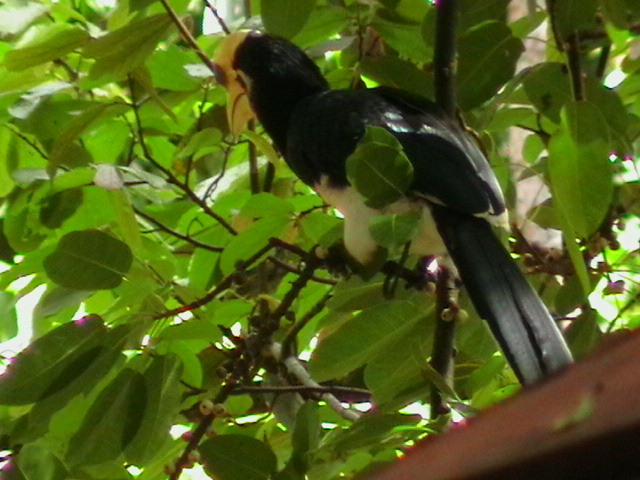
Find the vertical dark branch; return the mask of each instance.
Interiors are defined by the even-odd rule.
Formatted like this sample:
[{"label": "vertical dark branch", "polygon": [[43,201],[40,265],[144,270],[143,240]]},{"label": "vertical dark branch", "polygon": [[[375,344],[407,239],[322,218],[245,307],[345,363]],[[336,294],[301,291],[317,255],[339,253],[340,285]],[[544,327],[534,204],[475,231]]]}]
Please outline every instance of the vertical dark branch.
[{"label": "vertical dark branch", "polygon": [[574,101],[582,101],[586,100],[584,79],[579,37],[577,32],[576,32],[568,38],[564,48],[567,55],[568,68],[570,73]]},{"label": "vertical dark branch", "polygon": [[607,65],[611,51],[611,45],[612,44],[608,43],[602,47],[599,55],[595,73],[596,78],[602,80],[606,72]]},{"label": "vertical dark branch", "polygon": [[[436,327],[432,357],[430,363],[433,369],[442,376],[447,385],[453,385],[453,367],[455,332],[455,320],[457,309],[452,302],[451,294],[455,289],[452,276],[446,267],[441,266],[438,271],[436,287]],[[430,404],[431,408],[431,418],[435,418],[442,414],[447,414],[448,410],[443,403],[441,393],[435,384],[431,390]]]},{"label": "vertical dark branch", "polygon": [[[458,4],[457,0],[436,0],[436,17],[434,62],[435,90],[435,101],[451,118],[456,118],[457,111],[456,88],[456,51]],[[436,290],[436,329],[431,364],[434,369],[444,378],[448,385],[452,385],[455,322],[447,317],[446,312],[450,311],[451,304],[450,297],[450,288],[452,281],[450,273],[446,267],[441,266],[438,271]],[[431,414],[434,419],[443,412],[443,404],[441,394],[437,387],[433,385],[431,393]]]},{"label": "vertical dark branch", "polygon": [[456,48],[458,7],[457,0],[436,0],[436,21],[434,63],[435,89],[435,101],[450,117],[455,118],[457,109],[456,96],[456,83],[455,79],[456,69]]}]

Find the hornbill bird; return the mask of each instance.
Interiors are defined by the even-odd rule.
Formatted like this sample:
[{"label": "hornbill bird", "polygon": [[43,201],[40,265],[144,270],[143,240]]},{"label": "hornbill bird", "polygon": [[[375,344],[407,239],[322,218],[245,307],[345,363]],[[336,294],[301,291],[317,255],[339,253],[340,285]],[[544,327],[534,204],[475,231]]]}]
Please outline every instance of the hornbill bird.
[{"label": "hornbill bird", "polygon": [[[506,208],[498,182],[487,160],[473,139],[432,102],[390,87],[355,90],[331,90],[317,65],[298,47],[287,40],[263,32],[234,32],[219,46],[215,59],[217,80],[227,88],[230,129],[237,134],[254,113],[293,172],[344,216],[344,244],[350,255],[362,265],[371,262],[378,247],[369,233],[370,220],[378,215],[411,212],[419,215],[420,227],[410,246],[410,252],[420,255],[449,254],[478,314],[487,321],[503,352],[521,382],[529,385],[572,363],[571,355],[557,326],[545,306],[494,232],[492,224],[505,223]],[[413,180],[401,199],[381,208],[368,207],[347,178],[346,164],[368,127],[382,127],[397,139],[413,167]]]}]

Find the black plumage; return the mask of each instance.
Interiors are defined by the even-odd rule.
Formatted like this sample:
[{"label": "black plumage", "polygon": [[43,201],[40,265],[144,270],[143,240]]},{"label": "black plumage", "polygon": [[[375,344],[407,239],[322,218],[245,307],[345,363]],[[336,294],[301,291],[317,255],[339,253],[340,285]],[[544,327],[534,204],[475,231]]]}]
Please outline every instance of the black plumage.
[{"label": "black plumage", "polygon": [[[569,364],[571,356],[559,330],[546,308],[495,234],[491,223],[505,223],[505,206],[498,183],[487,161],[473,139],[429,101],[395,89],[331,90],[316,64],[297,47],[286,40],[256,32],[236,34],[223,80],[228,85],[235,78],[246,92],[252,108],[288,164],[300,179],[312,187],[345,216],[345,245],[352,256],[361,263],[368,263],[377,248],[368,231],[369,220],[377,215],[388,213],[419,212],[422,219],[421,230],[410,246],[413,253],[424,255],[449,253],[473,303],[481,317],[487,320],[504,353],[521,381],[529,385]],[[414,169],[413,180],[403,199],[381,209],[368,208],[347,181],[345,160],[355,149],[367,126],[383,127],[397,138]]]}]

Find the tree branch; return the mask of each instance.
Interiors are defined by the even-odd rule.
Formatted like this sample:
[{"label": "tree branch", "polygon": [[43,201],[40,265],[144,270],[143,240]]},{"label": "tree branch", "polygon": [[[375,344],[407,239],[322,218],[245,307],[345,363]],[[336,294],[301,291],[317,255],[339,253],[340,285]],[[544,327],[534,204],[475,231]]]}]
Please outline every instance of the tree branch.
[{"label": "tree branch", "polygon": [[[453,284],[454,280],[448,268],[441,265],[438,270],[436,288],[436,327],[432,355],[430,363],[436,372],[440,374],[446,383],[453,388],[453,364],[454,354],[457,305],[451,295],[457,290]],[[431,388],[430,402],[431,412],[431,418],[434,419],[440,415],[448,413],[448,409],[444,404],[440,390],[434,384]]]},{"label": "tree branch", "polygon": [[206,244],[194,239],[187,235],[182,234],[170,228],[138,209],[134,207],[134,211],[136,214],[155,226],[160,230],[170,235],[186,242],[196,247],[215,252],[220,252],[224,250],[223,248]]},{"label": "tree branch", "polygon": [[455,118],[457,110],[456,91],[456,40],[458,8],[457,0],[436,0],[436,17],[434,61],[435,91],[435,101],[451,118]]},{"label": "tree branch", "polygon": [[248,259],[240,263],[234,272],[223,279],[218,284],[211,292],[196,301],[184,306],[164,312],[155,316],[154,319],[160,319],[173,316],[202,307],[212,301],[221,293],[231,287],[238,273],[243,271],[250,267],[254,263],[263,255],[271,249],[272,245],[267,245]]},{"label": "tree branch", "polygon": [[160,0],[160,1],[167,12],[185,40],[200,58],[213,74],[215,74],[216,69],[213,62],[201,49],[187,28],[176,13],[169,4],[167,0]]}]

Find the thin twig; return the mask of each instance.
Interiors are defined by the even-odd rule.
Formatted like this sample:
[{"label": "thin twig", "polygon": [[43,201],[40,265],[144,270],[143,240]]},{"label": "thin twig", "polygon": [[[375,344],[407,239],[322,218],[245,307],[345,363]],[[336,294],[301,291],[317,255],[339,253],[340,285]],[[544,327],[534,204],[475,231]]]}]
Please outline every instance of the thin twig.
[{"label": "thin twig", "polygon": [[327,393],[336,394],[343,394],[356,395],[364,397],[371,397],[371,392],[365,389],[341,386],[319,386],[321,387],[302,385],[280,386],[271,386],[267,387],[259,385],[254,386],[241,386],[234,389],[231,395],[237,395],[251,393],[308,393],[323,394]]},{"label": "thin twig", "polygon": [[240,263],[240,264],[233,273],[222,279],[214,289],[206,295],[196,301],[184,306],[164,312],[155,316],[154,319],[160,319],[173,316],[199,308],[211,302],[221,293],[231,287],[238,273],[244,271],[252,265],[273,247],[270,245],[266,245],[255,254],[248,259]]},{"label": "thin twig", "polygon": [[301,291],[307,284],[310,280],[318,266],[320,262],[318,258],[312,255],[308,255],[306,264],[298,278],[292,283],[290,288],[284,296],[276,309],[270,315],[273,320],[276,320],[275,324],[278,324],[278,320],[284,316],[291,307],[293,303],[298,297]]},{"label": "thin twig", "polygon": [[138,107],[133,96],[133,86],[131,77],[129,76],[131,94],[132,98],[130,105],[132,108],[136,122],[137,138],[142,150],[145,159],[152,164],[165,175],[167,182],[179,188],[188,198],[202,209],[204,213],[216,220],[220,225],[233,235],[237,233],[235,229],[226,220],[211,209],[204,199],[199,198],[189,186],[182,182],[168,169],[162,165],[154,158],[145,142],[142,123],[139,113]]},{"label": "thin twig", "polygon": [[293,350],[293,345],[297,337],[297,336],[304,327],[323,310],[327,303],[331,298],[333,294],[333,290],[331,289],[301,318],[296,323],[290,327],[282,341],[282,350],[284,355],[287,356],[295,355],[298,353]]},{"label": "thin twig", "polygon": [[[208,431],[215,417],[214,413],[203,416],[198,425],[192,432],[188,442],[182,453],[176,461],[173,470],[169,476],[169,480],[178,480],[181,475],[183,469],[191,463],[191,454],[198,446]],[[236,387],[235,383],[231,382],[223,385],[220,389],[218,393],[212,401],[215,404],[223,404]]]},{"label": "thin twig", "polygon": [[[308,372],[296,357],[290,356],[281,360],[287,371],[291,375],[296,378],[298,382],[305,386],[315,388],[322,388],[322,386],[311,377]],[[341,403],[332,393],[324,393],[321,397],[327,404],[328,406],[343,418],[353,422],[359,419],[361,415],[359,412],[346,408]],[[272,346],[272,350],[282,350],[276,342]],[[275,358],[279,357],[279,353],[274,353]]]},{"label": "thin twig", "polygon": [[[279,267],[287,271],[298,275],[302,275],[302,270],[281,260],[273,256],[271,256],[267,259]],[[315,276],[310,277],[313,282],[329,285],[336,285],[338,282],[334,279]]]},{"label": "thin twig", "polygon": [[215,252],[219,252],[223,251],[223,247],[219,247],[206,244],[194,239],[187,235],[182,234],[168,227],[157,220],[138,209],[134,208],[136,214],[155,226],[160,230],[170,235],[186,242],[196,247]]},{"label": "thin twig", "polygon": [[48,155],[34,142],[21,132],[12,128],[8,124],[4,124],[4,126],[39,154],[44,160],[48,160]]},{"label": "thin twig", "polygon": [[223,18],[220,16],[218,11],[208,0],[204,0],[204,2],[207,8],[211,11],[223,32],[228,35],[231,33],[231,32]]},{"label": "thin twig", "polygon": [[187,28],[177,14],[169,4],[167,0],[160,0],[160,1],[167,12],[185,40],[214,75],[216,71],[216,68],[212,60],[201,49]]}]

